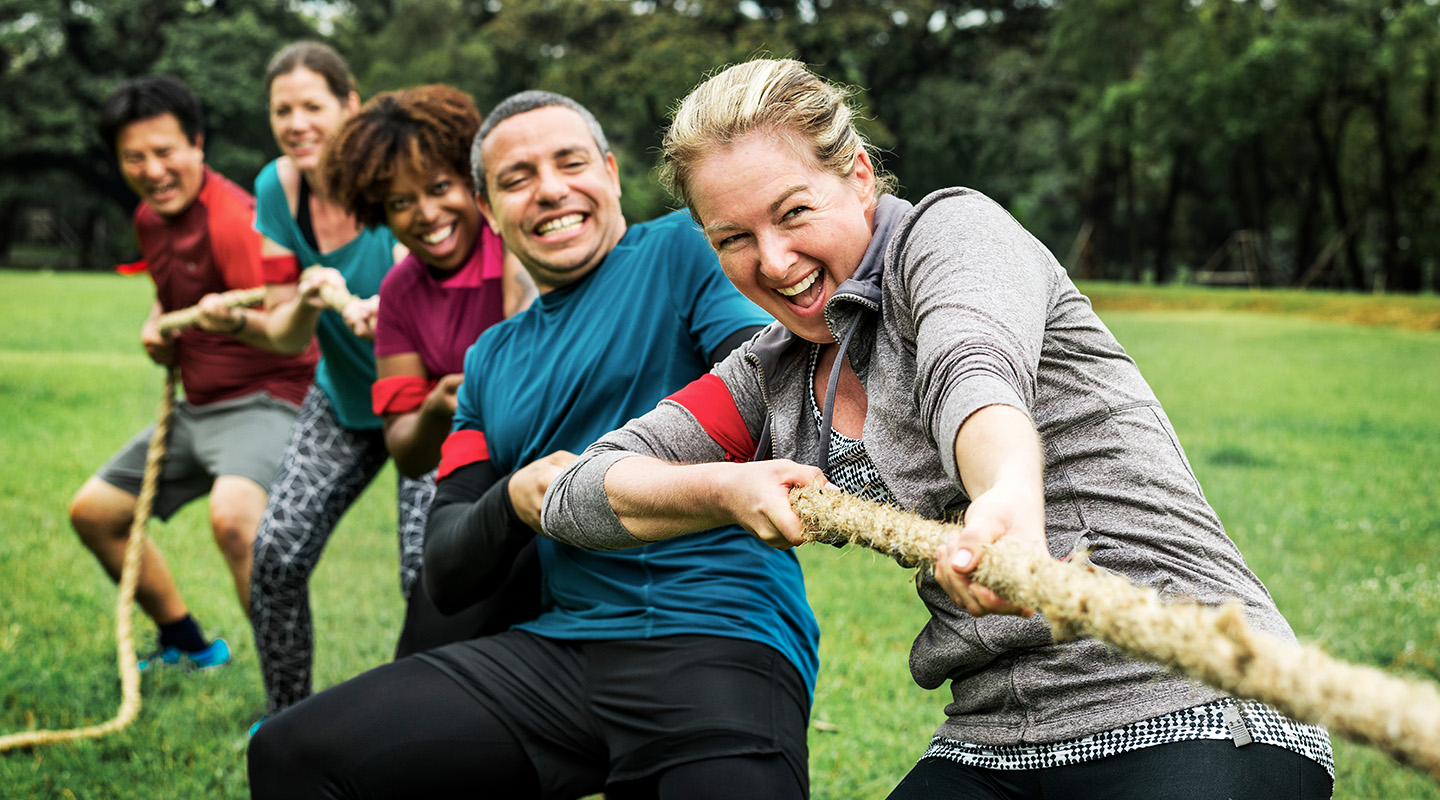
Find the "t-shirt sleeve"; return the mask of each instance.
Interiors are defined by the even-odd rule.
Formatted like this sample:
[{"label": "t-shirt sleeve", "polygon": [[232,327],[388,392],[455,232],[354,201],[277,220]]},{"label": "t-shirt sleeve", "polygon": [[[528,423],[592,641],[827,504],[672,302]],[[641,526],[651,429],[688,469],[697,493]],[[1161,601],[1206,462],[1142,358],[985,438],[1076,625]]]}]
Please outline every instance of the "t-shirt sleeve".
[{"label": "t-shirt sleeve", "polygon": [[261,287],[265,283],[261,264],[261,237],[251,224],[254,213],[251,199],[237,186],[212,173],[207,180],[206,194],[207,230],[216,266],[229,290]]},{"label": "t-shirt sleeve", "polygon": [[261,172],[257,177],[254,185],[256,201],[254,228],[263,236],[293,252],[299,252],[293,237],[298,233],[289,210],[289,205],[279,178],[276,162],[272,161]]},{"label": "t-shirt sleeve", "polygon": [[662,273],[669,276],[672,301],[686,324],[699,353],[705,356],[715,352],[727,339],[742,328],[767,325],[774,320],[737,290],[720,269],[717,257],[696,225],[685,212],[677,212],[664,222],[674,226],[670,240],[668,261],[672,267]]}]

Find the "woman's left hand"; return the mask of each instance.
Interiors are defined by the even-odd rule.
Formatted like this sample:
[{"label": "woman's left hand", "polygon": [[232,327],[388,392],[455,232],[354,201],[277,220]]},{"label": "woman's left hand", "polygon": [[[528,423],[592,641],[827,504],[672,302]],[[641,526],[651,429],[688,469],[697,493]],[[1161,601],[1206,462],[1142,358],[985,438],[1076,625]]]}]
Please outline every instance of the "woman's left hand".
[{"label": "woman's left hand", "polygon": [[992,614],[1016,614],[1026,617],[1033,615],[1034,610],[1011,602],[971,579],[982,547],[1002,539],[1049,558],[1045,537],[1043,498],[1001,483],[975,498],[966,511],[964,525],[959,532],[950,534],[945,544],[937,548],[935,574],[937,581],[955,603],[977,617]]}]

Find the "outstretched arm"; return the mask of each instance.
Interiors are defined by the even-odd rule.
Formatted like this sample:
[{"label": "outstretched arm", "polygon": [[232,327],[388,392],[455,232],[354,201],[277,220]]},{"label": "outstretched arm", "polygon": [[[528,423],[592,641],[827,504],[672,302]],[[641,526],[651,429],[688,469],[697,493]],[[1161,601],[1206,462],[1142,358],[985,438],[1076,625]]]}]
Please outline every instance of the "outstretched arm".
[{"label": "outstretched arm", "polygon": [[437,493],[427,518],[424,550],[425,588],[437,609],[451,615],[487,597],[498,587],[518,552],[534,537],[539,514],[539,499],[552,478],[575,456],[559,450],[509,475],[501,475],[487,459],[460,467],[437,482]]},{"label": "outstretched arm", "polygon": [[1013,406],[993,405],[980,408],[962,424],[954,444],[956,461],[963,486],[973,500],[965,513],[964,527],[937,550],[936,579],[954,601],[975,616],[998,613],[1029,615],[1030,611],[1007,601],[987,588],[971,582],[970,575],[976,565],[979,548],[1003,538],[1035,552],[1049,556],[1045,535],[1044,493],[1042,480],[1043,462],[1039,438],[1028,416]]},{"label": "outstretched arm", "polygon": [[774,548],[786,549],[800,542],[801,523],[787,500],[790,488],[808,484],[821,477],[820,469],[786,460],[774,460],[739,464],[722,462],[688,465],[678,465],[640,456],[618,460],[606,471],[604,479],[605,496],[622,525],[639,540],[652,541],[727,524],[738,524]]},{"label": "outstretched arm", "polygon": [[398,470],[406,477],[416,478],[434,469],[440,462],[442,445],[449,433],[456,406],[456,393],[463,379],[461,373],[442,376],[415,406],[414,401],[398,395],[386,405],[382,405],[382,389],[388,385],[409,380],[417,384],[427,381],[428,375],[418,353],[409,352],[377,357],[376,412],[383,417],[385,442]]}]

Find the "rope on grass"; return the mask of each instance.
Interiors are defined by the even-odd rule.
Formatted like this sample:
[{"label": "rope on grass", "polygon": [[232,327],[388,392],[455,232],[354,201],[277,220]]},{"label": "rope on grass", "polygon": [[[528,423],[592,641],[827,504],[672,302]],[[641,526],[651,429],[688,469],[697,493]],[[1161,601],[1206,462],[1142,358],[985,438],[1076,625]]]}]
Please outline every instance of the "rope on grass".
[{"label": "rope on grass", "polygon": [[[1057,641],[1086,635],[1106,642],[1132,656],[1158,663],[1235,696],[1261,701],[1298,721],[1321,725],[1348,739],[1373,746],[1440,783],[1440,693],[1433,684],[1398,678],[1375,668],[1350,664],[1329,656],[1317,647],[1292,644],[1248,627],[1238,602],[1215,608],[1180,602],[1164,603],[1153,589],[1138,587],[1122,577],[1099,569],[1080,554],[1064,562],[1031,553],[1001,542],[982,549],[974,579],[1010,600],[1043,612]],[[933,568],[935,550],[957,526],[921,518],[909,513],[832,490],[801,486],[791,491],[790,500],[804,525],[807,541],[860,544],[926,570]]]},{"label": "rope on grass", "polygon": [[[0,753],[17,748],[104,736],[126,728],[138,716],[141,706],[140,681],[132,630],[134,599],[146,537],[146,528],[156,493],[174,405],[176,368],[167,369],[164,393],[147,454],[146,465],[124,556],[116,608],[117,656],[122,688],[122,701],[115,717],[101,724],[73,729],[29,731],[0,736]],[[160,315],[156,322],[163,333],[196,325],[200,314],[198,305]],[[264,301],[266,294],[265,286],[222,293],[226,306],[232,308],[258,305]],[[322,285],[320,296],[330,308],[340,312],[355,296],[343,289]]]},{"label": "rope on grass", "polygon": [[146,539],[146,527],[155,497],[174,405],[176,372],[173,367],[167,370],[164,392],[158,411],[156,425],[147,451],[146,464],[124,555],[116,608],[117,659],[121,681],[122,702],[114,718],[101,724],[72,729],[29,731],[0,736],[0,752],[16,748],[98,737],[117,732],[132,723],[139,713],[141,705],[140,681],[132,630],[134,598]]}]

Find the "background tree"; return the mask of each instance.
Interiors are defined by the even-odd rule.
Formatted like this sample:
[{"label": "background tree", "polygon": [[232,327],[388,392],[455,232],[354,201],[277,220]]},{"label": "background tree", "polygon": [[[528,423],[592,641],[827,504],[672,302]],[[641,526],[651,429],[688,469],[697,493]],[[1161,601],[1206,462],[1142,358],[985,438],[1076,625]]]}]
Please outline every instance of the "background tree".
[{"label": "background tree", "polygon": [[81,267],[103,269],[131,250],[127,217],[135,202],[104,145],[95,138],[98,107],[108,92],[124,78],[155,72],[170,72],[187,81],[202,99],[207,117],[206,157],[217,169],[243,185],[250,182],[273,150],[259,84],[265,62],[278,43],[314,32],[298,15],[263,0],[217,0],[211,4],[175,0],[108,0],[102,4],[0,0],[0,40],[4,91],[0,93],[0,179],[0,260],[7,255],[20,209],[49,209],[73,235]]},{"label": "background tree", "polygon": [[[273,154],[258,83],[266,57],[287,40],[320,35],[318,18],[335,22],[323,32],[352,61],[364,95],[420,83],[446,82],[471,93],[482,110],[520,88],[546,88],[579,97],[597,112],[620,156],[624,212],[639,221],[670,208],[651,174],[667,114],[677,100],[715,68],[761,53],[798,58],[856,90],[870,138],[911,199],[946,185],[971,185],[1003,203],[1080,277],[1128,280],[1200,280],[1377,291],[1440,289],[1440,231],[1430,222],[1440,210],[1437,115],[1440,105],[1440,5],[1424,0],[1098,0],[1086,3],[1022,0],[314,0],[284,5],[254,0],[116,0],[100,5],[0,1],[0,40],[5,91],[0,98],[0,208],[8,225],[22,209],[44,207],[66,223],[88,263],[105,263],[81,238],[115,240],[130,201],[90,132],[95,103],[120,77],[166,68],[195,84],[211,111],[211,163],[244,182]],[[14,235],[0,224],[0,258]]]}]

